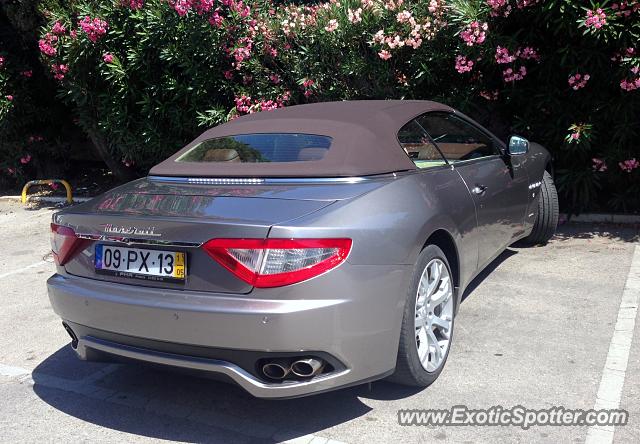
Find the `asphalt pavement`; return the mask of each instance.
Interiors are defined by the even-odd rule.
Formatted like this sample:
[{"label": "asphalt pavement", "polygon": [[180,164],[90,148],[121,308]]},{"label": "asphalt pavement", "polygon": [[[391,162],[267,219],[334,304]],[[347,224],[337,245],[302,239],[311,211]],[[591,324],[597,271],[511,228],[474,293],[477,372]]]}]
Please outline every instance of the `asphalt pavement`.
[{"label": "asphalt pavement", "polygon": [[[588,433],[593,442],[640,443],[640,321],[633,326],[640,286],[640,233],[637,228],[565,223],[555,238],[545,247],[511,247],[492,263],[466,293],[456,321],[456,331],[449,360],[439,380],[426,390],[408,389],[383,381],[301,399],[272,401],[254,399],[236,386],[147,366],[81,362],[75,358],[67,336],[49,304],[44,281],[55,271],[49,251],[49,225],[52,208],[25,209],[17,203],[0,202],[0,442],[153,442],[158,440],[229,443],[291,441],[299,443],[480,442],[586,442]],[[628,425],[601,430],[580,426],[534,426],[526,430],[515,426],[399,426],[398,409],[447,409],[460,404],[475,408],[524,406],[535,410],[559,406],[571,409],[587,409],[605,405],[615,408],[616,404],[630,413]]]}]

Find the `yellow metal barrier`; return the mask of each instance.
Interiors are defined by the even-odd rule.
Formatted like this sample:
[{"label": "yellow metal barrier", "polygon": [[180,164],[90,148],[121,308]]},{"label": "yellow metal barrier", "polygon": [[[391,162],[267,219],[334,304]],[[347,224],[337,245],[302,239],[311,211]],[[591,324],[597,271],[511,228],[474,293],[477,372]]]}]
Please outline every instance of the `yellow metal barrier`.
[{"label": "yellow metal barrier", "polygon": [[73,203],[72,190],[70,185],[67,181],[59,179],[48,179],[46,180],[34,180],[27,182],[23,188],[22,193],[22,202],[23,204],[27,202],[27,193],[29,188],[33,185],[49,185],[55,183],[60,183],[65,187],[66,191],[66,199],[68,203]]}]

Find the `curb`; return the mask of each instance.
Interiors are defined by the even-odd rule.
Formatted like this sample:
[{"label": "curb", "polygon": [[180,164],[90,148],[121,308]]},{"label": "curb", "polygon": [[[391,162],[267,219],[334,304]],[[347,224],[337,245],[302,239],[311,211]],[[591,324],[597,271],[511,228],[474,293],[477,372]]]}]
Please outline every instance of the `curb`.
[{"label": "curb", "polygon": [[[67,202],[67,199],[64,197],[58,197],[36,196],[28,196],[28,202],[37,202],[56,203]],[[17,196],[11,195],[5,196],[0,196],[0,200],[5,200],[16,201],[21,202],[22,197],[18,195]],[[74,203],[79,203],[86,202],[92,198],[86,197],[74,197],[73,200]]]},{"label": "curb", "polygon": [[602,223],[625,224],[640,224],[640,215],[611,214],[599,213],[585,213],[575,216],[570,216],[565,213],[560,213],[560,218],[568,222],[587,223]]}]

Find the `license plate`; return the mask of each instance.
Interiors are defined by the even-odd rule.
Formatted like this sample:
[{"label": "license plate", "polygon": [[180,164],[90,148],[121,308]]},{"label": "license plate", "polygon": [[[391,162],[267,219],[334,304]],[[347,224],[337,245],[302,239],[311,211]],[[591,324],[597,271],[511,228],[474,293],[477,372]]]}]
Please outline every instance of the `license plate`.
[{"label": "license plate", "polygon": [[184,252],[178,252],[132,248],[98,244],[95,250],[95,268],[97,273],[159,281],[174,281],[183,282],[186,275],[186,256]]}]

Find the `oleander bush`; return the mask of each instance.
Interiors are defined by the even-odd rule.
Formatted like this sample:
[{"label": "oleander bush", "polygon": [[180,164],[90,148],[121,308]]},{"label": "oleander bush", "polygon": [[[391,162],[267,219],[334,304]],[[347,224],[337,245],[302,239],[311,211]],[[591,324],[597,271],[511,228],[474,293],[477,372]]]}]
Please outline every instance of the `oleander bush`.
[{"label": "oleander bush", "polygon": [[[331,100],[403,98],[439,100],[461,109],[505,138],[514,132],[547,146],[554,153],[557,181],[565,210],[576,212],[587,210],[640,211],[640,153],[637,142],[640,135],[640,5],[639,1],[495,0],[334,0],[324,3],[297,3],[263,0],[119,0],[103,2],[67,1],[41,3],[39,10],[44,20],[37,43],[43,65],[56,86],[58,96],[69,108],[78,124],[116,175],[142,174],[150,166],[179,148],[204,129],[240,115],[301,103]],[[0,66],[0,121],[7,120],[7,112],[20,100],[9,100],[12,82]]]}]

